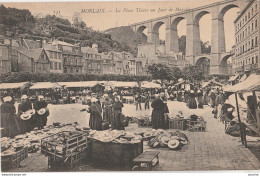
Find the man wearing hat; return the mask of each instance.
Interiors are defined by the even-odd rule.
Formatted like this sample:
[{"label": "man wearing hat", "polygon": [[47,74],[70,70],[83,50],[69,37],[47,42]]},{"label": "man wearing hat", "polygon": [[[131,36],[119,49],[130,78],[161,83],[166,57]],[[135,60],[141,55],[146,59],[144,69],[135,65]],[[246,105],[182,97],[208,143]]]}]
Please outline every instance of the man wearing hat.
[{"label": "man wearing hat", "polygon": [[18,106],[18,116],[20,117],[19,121],[21,133],[24,133],[29,131],[33,129],[34,128],[33,125],[33,118],[32,116],[34,115],[30,115],[29,114],[28,119],[24,119],[23,120],[22,115],[25,113],[30,110],[32,110],[32,104],[30,103],[28,98],[27,95],[22,95],[21,100],[21,102]]},{"label": "man wearing hat", "polygon": [[198,102],[198,108],[203,109],[203,94],[202,90],[198,90],[197,92]]},{"label": "man wearing hat", "polygon": [[45,101],[43,96],[41,94],[39,97],[38,95],[38,99],[34,104],[34,108],[36,112],[35,115],[35,125],[39,128],[37,129],[42,129],[45,125],[46,127],[47,122],[47,118],[49,115],[49,111],[47,107],[48,105],[46,101]]},{"label": "man wearing hat", "polygon": [[1,128],[3,128],[3,130],[1,136],[4,137],[9,137],[13,138],[14,136],[18,134],[19,130],[19,126],[16,118],[15,113],[16,112],[14,104],[12,102],[12,98],[11,96],[7,96],[3,98],[3,104],[1,104]]}]

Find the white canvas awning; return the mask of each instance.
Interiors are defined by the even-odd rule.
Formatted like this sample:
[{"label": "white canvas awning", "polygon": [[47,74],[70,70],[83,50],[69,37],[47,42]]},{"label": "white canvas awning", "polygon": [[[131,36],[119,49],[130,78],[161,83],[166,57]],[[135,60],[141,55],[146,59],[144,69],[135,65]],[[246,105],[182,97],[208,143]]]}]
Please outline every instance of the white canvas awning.
[{"label": "white canvas awning", "polygon": [[252,74],[246,79],[246,80],[237,84],[236,85],[224,88],[224,91],[227,92],[248,92],[254,90],[260,90],[260,75]]},{"label": "white canvas awning", "polygon": [[61,87],[58,83],[46,82],[39,82],[35,83],[32,87],[31,85],[30,89],[49,89],[60,88]]},{"label": "white canvas awning", "polygon": [[239,81],[240,82],[244,81],[245,79],[246,81],[247,76],[248,75],[244,74]]},{"label": "white canvas awning", "polygon": [[236,75],[235,75],[231,77],[230,78],[228,81],[231,82],[235,80],[239,77],[239,74],[238,74]]},{"label": "white canvas awning", "polygon": [[87,87],[93,87],[98,84],[100,83],[97,81],[82,81],[80,82],[58,82],[59,85],[65,86],[65,88],[72,88]]},{"label": "white canvas awning", "polygon": [[202,86],[202,88],[206,87],[210,85],[218,86],[223,87],[224,85],[214,80],[209,80],[211,81],[205,82]]},{"label": "white canvas awning", "polygon": [[141,88],[161,88],[161,86],[162,85],[158,84],[151,82],[143,81],[141,84]]},{"label": "white canvas awning", "polygon": [[0,85],[0,89],[3,89],[1,90],[6,89],[22,89],[28,86],[29,86],[29,82],[21,82],[19,83],[1,83]]},{"label": "white canvas awning", "polygon": [[120,82],[122,81],[118,82],[120,81],[118,81],[112,82],[113,86],[116,87],[129,87],[133,88],[134,87],[138,87],[138,86],[137,82]]}]

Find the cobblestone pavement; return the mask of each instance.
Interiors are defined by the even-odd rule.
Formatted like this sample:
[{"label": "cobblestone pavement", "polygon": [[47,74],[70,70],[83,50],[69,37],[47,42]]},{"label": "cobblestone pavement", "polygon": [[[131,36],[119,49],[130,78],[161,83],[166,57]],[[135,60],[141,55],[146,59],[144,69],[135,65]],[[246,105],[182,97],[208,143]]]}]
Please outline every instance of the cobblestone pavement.
[{"label": "cobblestone pavement", "polygon": [[[210,170],[260,170],[260,163],[248,148],[244,147],[239,140],[240,138],[227,135],[224,131],[224,125],[216,119],[214,119],[211,113],[212,109],[206,106],[204,109],[199,109],[191,110],[186,107],[184,103],[174,102],[168,102],[170,113],[176,114],[179,111],[183,111],[184,115],[189,115],[194,114],[202,116],[207,122],[206,132],[194,132],[182,131],[189,137],[189,144],[184,146],[180,151],[172,151],[166,148],[158,149],[151,149],[146,145],[144,145],[144,150],[159,150],[160,152],[159,157],[160,163],[156,170],[159,171],[180,171],[203,170],[205,171]],[[36,155],[34,160],[25,167],[17,168],[12,169],[10,172],[24,172],[47,171],[47,159],[45,156],[38,154],[33,154]],[[134,116],[141,113],[151,113],[151,111],[135,111],[135,107],[132,105],[125,105],[124,113],[127,115]],[[130,130],[138,126],[135,124],[131,124],[126,130]],[[52,121],[57,121],[60,119],[52,119]]]}]

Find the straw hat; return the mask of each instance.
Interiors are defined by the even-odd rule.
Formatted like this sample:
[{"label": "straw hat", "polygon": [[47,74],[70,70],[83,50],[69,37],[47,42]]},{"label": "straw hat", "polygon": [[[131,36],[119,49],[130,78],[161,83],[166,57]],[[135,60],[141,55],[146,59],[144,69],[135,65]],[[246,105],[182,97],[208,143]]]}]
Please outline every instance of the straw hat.
[{"label": "straw hat", "polygon": [[191,89],[190,93],[194,93],[193,89],[192,91]]},{"label": "straw hat", "polygon": [[3,100],[4,102],[8,102],[12,101],[12,97],[11,96],[7,96],[3,98]]},{"label": "straw hat", "polygon": [[171,140],[168,142],[168,147],[171,149],[176,149],[179,145],[179,141],[177,140],[173,140],[175,139]]},{"label": "straw hat", "polygon": [[170,139],[167,135],[163,135],[160,140],[161,140],[161,141],[164,145],[168,145],[168,143]]}]

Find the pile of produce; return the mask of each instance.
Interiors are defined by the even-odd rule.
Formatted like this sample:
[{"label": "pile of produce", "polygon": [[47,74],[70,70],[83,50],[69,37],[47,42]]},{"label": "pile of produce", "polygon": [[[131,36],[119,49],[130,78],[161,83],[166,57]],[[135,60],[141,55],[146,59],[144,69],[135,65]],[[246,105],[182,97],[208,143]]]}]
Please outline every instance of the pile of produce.
[{"label": "pile of produce", "polygon": [[[184,145],[188,144],[188,138],[185,134],[178,131],[173,131],[157,130],[155,134],[157,133],[157,135],[151,138],[148,143],[149,147],[153,148],[162,147],[168,147],[168,148],[176,150],[177,149],[181,149]],[[153,133],[152,135],[154,135]]]},{"label": "pile of produce", "polygon": [[142,136],[136,133],[123,131],[124,130],[111,130],[99,131],[91,130],[89,134],[89,138],[90,137],[96,140],[103,142],[107,142],[124,143],[137,143],[141,142],[142,138]]},{"label": "pile of produce", "polygon": [[14,153],[18,150],[23,147],[28,147],[28,151],[29,153],[38,152],[40,150],[41,144],[41,139],[50,135],[58,133],[64,131],[76,131],[76,127],[71,124],[59,124],[59,125],[55,123],[56,128],[54,125],[46,126],[44,129],[40,130],[36,130],[36,129],[30,132],[26,132],[25,134],[21,134],[16,136],[13,138],[2,137],[1,140],[1,155],[3,155],[7,153],[10,154]]},{"label": "pile of produce", "polygon": [[142,123],[146,123],[147,121],[147,123],[151,122],[151,116],[147,114],[146,114],[136,117],[139,122]]}]

